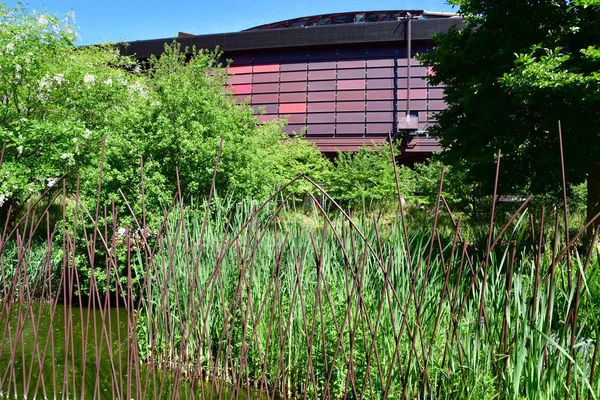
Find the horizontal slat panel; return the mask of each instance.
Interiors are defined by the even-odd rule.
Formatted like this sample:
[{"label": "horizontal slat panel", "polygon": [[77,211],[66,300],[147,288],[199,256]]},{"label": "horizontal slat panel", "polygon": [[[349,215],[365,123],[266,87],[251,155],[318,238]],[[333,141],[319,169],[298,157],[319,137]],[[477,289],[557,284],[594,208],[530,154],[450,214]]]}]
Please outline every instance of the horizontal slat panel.
[{"label": "horizontal slat panel", "polygon": [[306,111],[306,103],[283,103],[279,105],[279,113],[281,114],[294,113],[305,113]]},{"label": "horizontal slat panel", "polygon": [[285,63],[281,64],[280,69],[282,71],[299,71],[301,70],[306,71],[308,67],[308,63],[304,62],[300,62],[298,63]]},{"label": "horizontal slat panel", "polygon": [[393,121],[393,113],[391,112],[367,112],[366,114],[367,118],[367,122],[389,122]]},{"label": "horizontal slat panel", "polygon": [[391,101],[367,101],[367,103],[366,107],[367,111],[392,111],[393,109],[393,102]]},{"label": "horizontal slat panel", "polygon": [[410,78],[410,82],[411,88],[423,88],[427,87],[427,81],[426,79],[418,78]]},{"label": "horizontal slat panel", "polygon": [[340,79],[364,79],[365,77],[365,70],[363,69],[342,69],[337,71],[337,78]]},{"label": "horizontal slat panel", "polygon": [[[423,88],[411,88],[410,93],[411,100],[418,100],[427,99],[427,89]],[[406,89],[399,89],[398,92],[398,98],[399,100],[403,100],[407,99],[408,94],[408,90]]]},{"label": "horizontal slat panel", "polygon": [[416,77],[425,77],[428,75],[428,71],[426,67],[413,67],[415,68],[411,68],[411,76]]},{"label": "horizontal slat panel", "polygon": [[370,100],[392,100],[393,98],[394,91],[391,89],[385,89],[381,90],[367,90],[367,99]]},{"label": "horizontal slat panel", "polygon": [[346,124],[337,124],[336,128],[336,132],[339,134],[364,134],[365,130],[365,126],[364,124],[356,123],[350,123]]},{"label": "horizontal slat panel", "polygon": [[361,112],[365,110],[365,103],[363,102],[338,102],[337,105],[337,111],[343,112],[354,111],[361,111]]},{"label": "horizontal slat panel", "polygon": [[339,91],[337,94],[337,100],[340,101],[344,101],[353,100],[355,101],[360,100],[364,100],[365,98],[365,91],[363,90],[349,90],[347,91]]},{"label": "horizontal slat panel", "polygon": [[250,74],[241,74],[243,75],[238,75],[230,76],[227,81],[228,84],[248,84],[252,82],[252,75]]},{"label": "horizontal slat panel", "polygon": [[254,74],[253,77],[253,83],[263,83],[278,82],[279,80],[279,73],[264,73],[260,74]]},{"label": "horizontal slat panel", "polygon": [[276,103],[279,101],[277,93],[270,93],[268,94],[254,94],[252,97],[252,103],[255,104],[263,104]]},{"label": "horizontal slat panel", "polygon": [[442,100],[431,100],[429,103],[429,110],[436,111],[444,110],[447,106],[446,102]]},{"label": "horizontal slat panel", "polygon": [[306,71],[293,71],[291,72],[281,72],[280,77],[281,82],[301,81],[305,81],[307,79],[307,75]]},{"label": "horizontal slat panel", "polygon": [[252,73],[252,66],[250,65],[245,65],[241,66],[230,66],[228,70],[230,74],[248,74]]},{"label": "horizontal slat panel", "polygon": [[365,87],[365,80],[360,79],[362,80],[356,79],[358,80],[338,80],[337,85],[337,89],[340,90],[351,90],[364,89]]},{"label": "horizontal slat panel", "polygon": [[427,101],[425,100],[411,100],[410,105],[411,112],[412,111],[426,111],[428,107],[427,106]]},{"label": "horizontal slat panel", "polygon": [[376,134],[387,133],[391,131],[392,131],[392,123],[367,123],[366,126],[366,130],[367,134]]},{"label": "horizontal slat panel", "polygon": [[280,66],[278,63],[270,63],[272,64],[268,64],[254,65],[253,70],[254,74],[255,73],[279,72]]},{"label": "horizontal slat panel", "polygon": [[307,135],[316,135],[329,134],[333,135],[335,131],[335,125],[333,124],[312,124],[307,127]]},{"label": "horizontal slat panel", "polygon": [[394,88],[394,84],[393,79],[368,79],[366,85],[367,89],[392,89]]},{"label": "horizontal slat panel", "polygon": [[230,90],[234,93],[239,95],[252,93],[252,84],[241,84],[239,85],[232,85]]},{"label": "horizontal slat panel", "polygon": [[335,69],[337,65],[336,61],[318,61],[316,62],[310,62],[309,65],[309,70],[314,70],[331,69]]},{"label": "horizontal slat panel", "polygon": [[371,69],[367,69],[367,78],[393,78],[394,76],[394,69],[392,68],[369,68]]},{"label": "horizontal slat panel", "polygon": [[342,113],[344,112],[338,112],[337,115],[337,122],[340,123],[355,123],[357,122],[364,123],[365,119],[365,117],[364,113],[352,112]]},{"label": "horizontal slat panel", "polygon": [[366,60],[345,60],[343,61],[338,61],[337,65],[338,69],[353,68],[357,68],[364,69],[366,64]]},{"label": "horizontal slat panel", "polygon": [[309,71],[308,77],[309,81],[322,80],[331,80],[336,79],[336,71],[334,70],[317,70],[313,71]]},{"label": "horizontal slat panel", "polygon": [[431,87],[429,89],[429,98],[432,99],[442,99],[444,95],[444,90],[443,88]]},{"label": "horizontal slat panel", "polygon": [[254,84],[252,90],[253,93],[274,93],[278,92],[279,87],[279,83],[266,83],[262,84]]},{"label": "horizontal slat panel", "polygon": [[307,120],[309,124],[320,123],[334,123],[335,119],[335,114],[333,113],[310,113],[308,114],[307,115]]},{"label": "horizontal slat panel", "polygon": [[[399,67],[405,67],[407,66],[407,62],[406,58],[399,58],[397,61],[397,63]],[[411,58],[411,67],[417,67],[421,66],[420,62],[416,59],[415,58]]]},{"label": "horizontal slat panel", "polygon": [[319,81],[309,82],[308,85],[308,90],[311,91],[331,91],[335,90],[335,82],[336,81],[333,80],[329,81]]},{"label": "horizontal slat panel", "polygon": [[301,81],[303,82],[282,82],[280,85],[280,91],[283,92],[299,92],[306,91],[307,87],[307,82],[305,81]]},{"label": "horizontal slat panel", "polygon": [[321,92],[309,92],[308,97],[308,102],[328,101],[332,102],[335,101],[336,93],[337,92],[331,91],[325,91]]},{"label": "horizontal slat panel", "polygon": [[293,92],[291,93],[280,93],[279,98],[281,103],[300,102],[306,102],[306,92]]},{"label": "horizontal slat panel", "polygon": [[[386,67],[393,67],[394,65],[394,59],[370,59],[372,60],[367,60],[367,68]],[[369,56],[372,56],[372,51],[369,51]]]},{"label": "horizontal slat panel", "polygon": [[306,114],[302,113],[292,113],[294,114],[283,115],[285,114],[280,114],[281,117],[285,117],[287,120],[289,125],[290,124],[305,124],[306,122]]},{"label": "horizontal slat panel", "polygon": [[335,103],[333,102],[318,102],[316,103],[308,103],[308,111],[312,113],[313,112],[317,113],[328,112],[334,112],[335,110]]}]

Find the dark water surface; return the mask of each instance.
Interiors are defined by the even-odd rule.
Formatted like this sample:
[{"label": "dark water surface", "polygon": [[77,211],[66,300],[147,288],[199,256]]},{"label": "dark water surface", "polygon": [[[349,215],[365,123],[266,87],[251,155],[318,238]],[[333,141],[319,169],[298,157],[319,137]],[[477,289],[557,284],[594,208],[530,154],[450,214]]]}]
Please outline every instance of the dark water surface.
[{"label": "dark water surface", "polygon": [[43,303],[24,305],[17,303],[0,303],[0,398],[83,399],[169,399],[173,398],[188,399],[243,399],[264,397],[246,389],[237,394],[224,384],[209,381],[191,382],[183,377],[137,362],[135,345],[128,334],[128,314],[124,308],[110,308],[105,311]]}]

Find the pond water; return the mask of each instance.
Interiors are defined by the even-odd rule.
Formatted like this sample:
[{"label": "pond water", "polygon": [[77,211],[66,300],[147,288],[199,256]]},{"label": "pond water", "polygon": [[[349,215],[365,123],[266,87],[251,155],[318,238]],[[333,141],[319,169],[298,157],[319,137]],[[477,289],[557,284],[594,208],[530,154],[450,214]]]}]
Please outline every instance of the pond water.
[{"label": "pond water", "polygon": [[230,399],[267,398],[247,388],[236,393],[228,386],[219,382],[201,381],[191,382],[180,376],[136,362],[134,345],[128,332],[127,311],[122,308],[110,308],[105,311],[43,303],[24,305],[17,303],[0,303],[0,398],[101,399]]}]

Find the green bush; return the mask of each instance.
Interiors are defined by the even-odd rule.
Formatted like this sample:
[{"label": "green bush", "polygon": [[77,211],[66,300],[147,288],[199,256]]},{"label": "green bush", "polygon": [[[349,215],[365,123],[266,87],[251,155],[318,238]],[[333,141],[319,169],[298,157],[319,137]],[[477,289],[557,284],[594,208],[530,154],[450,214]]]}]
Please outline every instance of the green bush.
[{"label": "green bush", "polygon": [[[333,197],[344,204],[352,206],[363,204],[369,205],[375,203],[399,201],[391,152],[388,144],[380,146],[362,147],[357,153],[338,153],[334,168],[329,176],[328,185],[329,190]],[[414,200],[413,193],[416,187],[415,175],[410,169],[404,166],[398,166],[397,169],[401,192],[404,200]],[[394,152],[399,155],[399,149]]]}]

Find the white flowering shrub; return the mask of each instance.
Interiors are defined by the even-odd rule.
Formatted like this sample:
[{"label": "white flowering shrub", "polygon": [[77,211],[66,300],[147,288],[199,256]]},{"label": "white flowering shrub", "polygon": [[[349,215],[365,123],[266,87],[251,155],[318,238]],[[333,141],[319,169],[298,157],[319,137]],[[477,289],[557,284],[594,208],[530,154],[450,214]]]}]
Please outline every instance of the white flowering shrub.
[{"label": "white flowering shrub", "polygon": [[[107,119],[119,106],[123,106],[128,86],[126,68],[130,61],[107,47],[75,48],[76,32],[74,16],[70,14],[62,18],[44,13],[29,13],[20,6],[11,8],[0,2],[0,148],[5,143],[4,156],[0,173],[0,208],[4,216],[10,206],[15,214],[33,198],[56,185],[63,175],[72,181],[83,168],[98,160],[97,156]],[[101,86],[94,82],[105,82]]]}]

